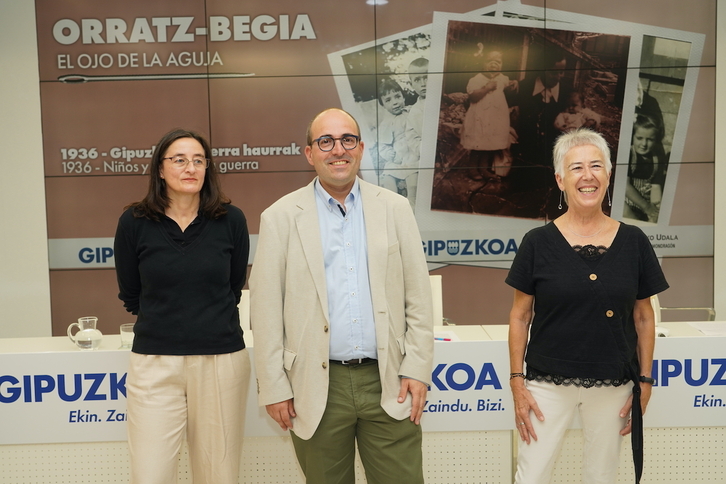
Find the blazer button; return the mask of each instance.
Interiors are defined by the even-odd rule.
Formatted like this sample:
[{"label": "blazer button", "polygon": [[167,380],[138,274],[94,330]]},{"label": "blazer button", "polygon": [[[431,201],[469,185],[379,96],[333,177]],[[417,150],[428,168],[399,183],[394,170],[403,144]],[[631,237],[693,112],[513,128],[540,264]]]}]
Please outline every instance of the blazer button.
[{"label": "blazer button", "polygon": [[606,312],[606,316],[609,318],[613,317],[614,313],[612,310],[607,310]]},{"label": "blazer button", "polygon": [[327,369],[328,364],[327,362],[323,362],[322,364],[322,368],[325,369]]},{"label": "blazer button", "polygon": [[326,324],[324,327],[324,332],[326,332],[326,334],[329,330],[328,326]]},{"label": "blazer button", "polygon": [[597,280],[597,275],[594,273],[593,273],[589,275],[590,280],[594,281]]}]

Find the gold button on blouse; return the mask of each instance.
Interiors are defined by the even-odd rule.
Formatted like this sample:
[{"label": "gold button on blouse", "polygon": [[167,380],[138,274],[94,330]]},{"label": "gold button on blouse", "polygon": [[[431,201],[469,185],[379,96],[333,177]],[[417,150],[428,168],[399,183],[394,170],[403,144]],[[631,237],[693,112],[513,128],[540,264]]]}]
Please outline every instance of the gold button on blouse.
[{"label": "gold button on blouse", "polygon": [[614,313],[612,310],[607,310],[606,312],[606,316],[609,318],[613,317]]},{"label": "gold button on blouse", "polygon": [[328,365],[327,362],[323,362],[322,364],[322,368],[325,369],[326,369]]},{"label": "gold button on blouse", "polygon": [[328,326],[326,324],[324,327],[324,332],[326,332],[326,334],[329,330]]},{"label": "gold button on blouse", "polygon": [[590,274],[589,279],[593,281],[597,280],[597,275],[595,273],[591,273],[593,274]]}]

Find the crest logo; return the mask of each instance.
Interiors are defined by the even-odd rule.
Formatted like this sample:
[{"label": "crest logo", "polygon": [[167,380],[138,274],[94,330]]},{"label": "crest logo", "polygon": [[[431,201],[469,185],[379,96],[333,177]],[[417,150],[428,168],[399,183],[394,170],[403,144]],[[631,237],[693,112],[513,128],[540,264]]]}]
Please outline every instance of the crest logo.
[{"label": "crest logo", "polygon": [[448,240],[447,243],[447,253],[450,255],[457,255],[459,252],[459,241],[457,240]]}]

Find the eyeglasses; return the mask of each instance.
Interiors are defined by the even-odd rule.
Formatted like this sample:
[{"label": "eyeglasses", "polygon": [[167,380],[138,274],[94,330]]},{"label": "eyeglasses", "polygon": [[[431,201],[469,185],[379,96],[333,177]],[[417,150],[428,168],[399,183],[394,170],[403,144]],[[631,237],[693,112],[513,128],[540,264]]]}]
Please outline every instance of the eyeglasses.
[{"label": "eyeglasses", "polygon": [[340,141],[341,146],[346,150],[354,150],[358,145],[360,137],[355,135],[347,134],[339,138],[334,138],[330,136],[323,136],[314,140],[313,143],[316,143],[321,151],[326,152],[333,150],[336,141]]},{"label": "eyeglasses", "polygon": [[175,156],[173,157],[168,157],[162,158],[162,161],[168,159],[172,160],[172,165],[176,168],[182,169],[186,167],[190,162],[195,168],[202,169],[206,169],[209,165],[210,160],[206,158],[195,158],[191,160],[185,158],[180,156]]}]

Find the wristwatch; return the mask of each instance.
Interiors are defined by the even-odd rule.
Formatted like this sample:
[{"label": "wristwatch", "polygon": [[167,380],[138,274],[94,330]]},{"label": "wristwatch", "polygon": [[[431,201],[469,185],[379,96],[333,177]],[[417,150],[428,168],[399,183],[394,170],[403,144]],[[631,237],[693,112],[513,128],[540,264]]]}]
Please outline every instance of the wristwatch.
[{"label": "wristwatch", "polygon": [[639,381],[643,383],[647,383],[653,385],[657,384],[656,383],[656,380],[653,378],[641,375],[640,377],[639,375]]}]

